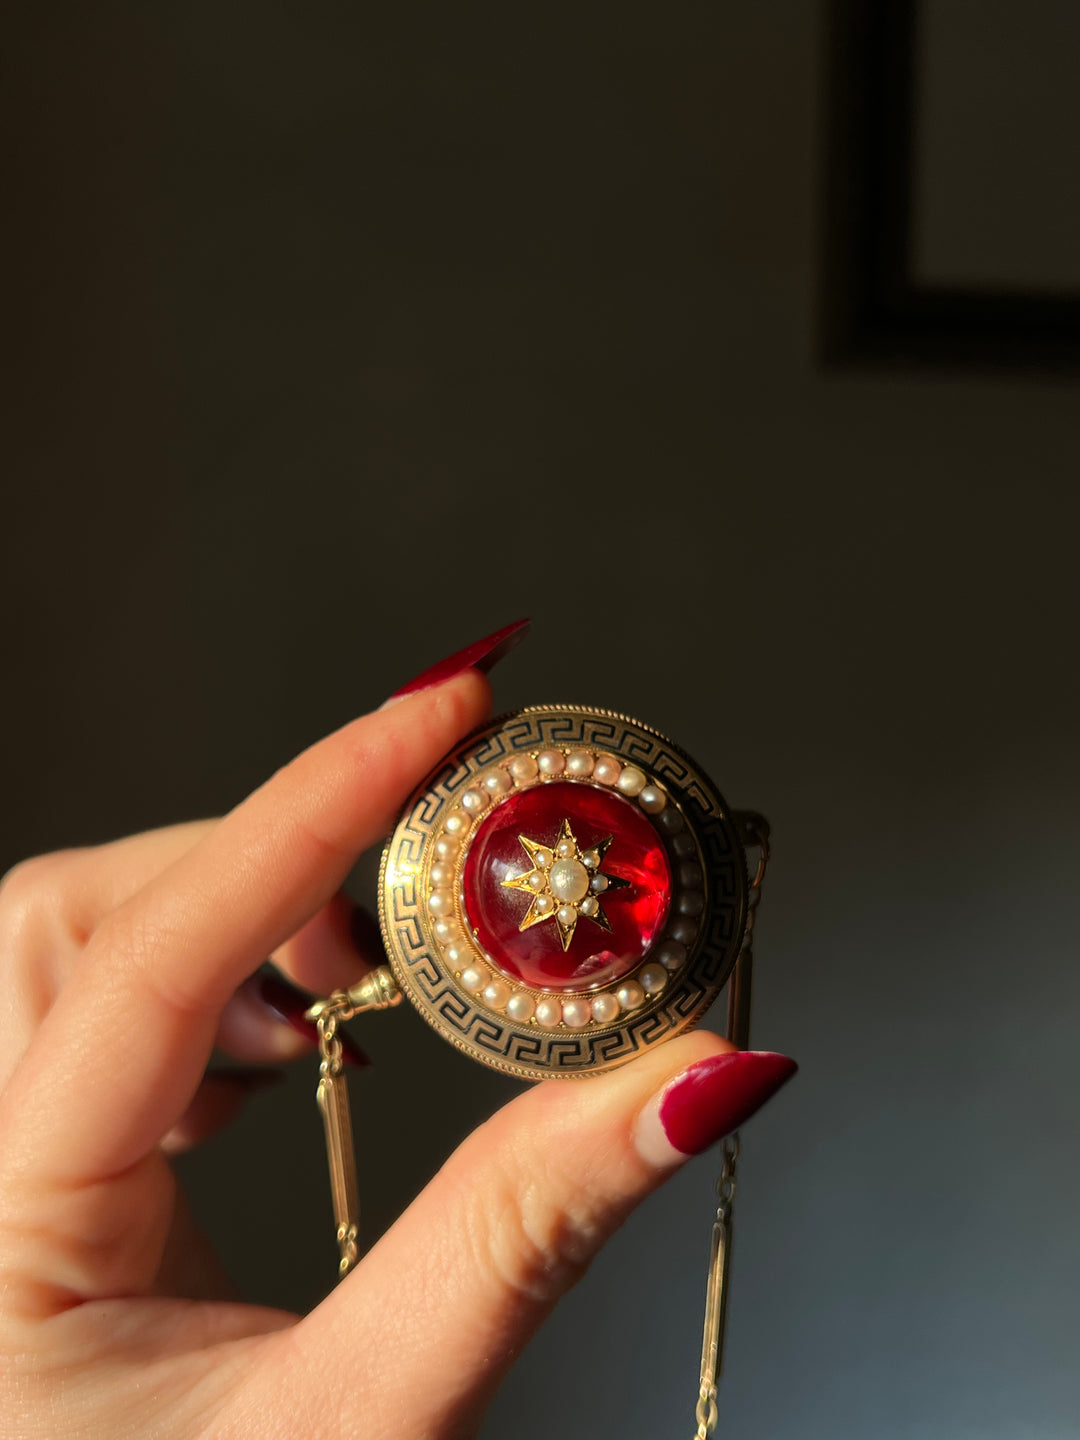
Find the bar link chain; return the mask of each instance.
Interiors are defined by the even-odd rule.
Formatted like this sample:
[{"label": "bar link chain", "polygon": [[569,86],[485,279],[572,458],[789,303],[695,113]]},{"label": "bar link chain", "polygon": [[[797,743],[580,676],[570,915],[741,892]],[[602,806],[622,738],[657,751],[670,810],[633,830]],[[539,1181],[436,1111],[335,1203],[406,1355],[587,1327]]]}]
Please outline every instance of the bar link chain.
[{"label": "bar link chain", "polygon": [[305,1016],[314,1022],[318,1031],[320,1062],[316,1100],[323,1118],[339,1257],[339,1276],[345,1276],[359,1260],[359,1217],[358,1187],[347,1083],[343,1070],[342,1045],[337,1033],[340,1024],[365,1011],[389,1008],[401,1002],[402,994],[388,966],[381,966],[349,990],[337,990],[328,998],[315,1002]]},{"label": "bar link chain", "polygon": [[[722,1367],[730,1271],[733,1210],[740,1143],[738,1132],[725,1138],[721,1147],[721,1169],[716,1186],[718,1204],[713,1226],[706,1298],[698,1398],[695,1413],[696,1428],[694,1440],[709,1440],[718,1426],[717,1392]],[[757,813],[739,812],[733,817],[745,846],[758,849],[758,864],[749,888],[746,921],[739,955],[729,983],[728,1010],[728,1038],[742,1050],[748,1045],[754,931],[764,878],[770,857],[768,821]]]},{"label": "bar link chain", "polygon": [[[342,1069],[342,1048],[337,1033],[338,1025],[363,1011],[388,1008],[401,1002],[402,994],[388,966],[382,966],[349,991],[338,991],[308,1009],[307,1018],[317,1024],[321,1064],[317,1097],[324,1119],[342,1277],[358,1260],[358,1217],[356,1171],[346,1084]],[[713,1226],[694,1440],[710,1440],[718,1425],[717,1390],[722,1367],[731,1249],[733,1207],[740,1142],[737,1133],[723,1140],[721,1170],[717,1183],[717,1210]],[[733,818],[745,847],[758,849],[757,869],[750,883],[743,939],[728,989],[728,1038],[742,1050],[748,1045],[754,931],[762,887],[770,855],[768,821],[754,812],[737,812]]]},{"label": "bar link chain", "polygon": [[342,1045],[337,1033],[339,1019],[346,1006],[340,1005],[334,1008],[327,1007],[317,1019],[320,1059],[317,1098],[327,1131],[327,1145],[336,1224],[336,1237],[339,1253],[339,1275],[344,1277],[358,1261],[359,1220],[355,1204],[355,1184],[347,1172],[348,1154],[352,1147],[351,1122],[343,1065]]}]

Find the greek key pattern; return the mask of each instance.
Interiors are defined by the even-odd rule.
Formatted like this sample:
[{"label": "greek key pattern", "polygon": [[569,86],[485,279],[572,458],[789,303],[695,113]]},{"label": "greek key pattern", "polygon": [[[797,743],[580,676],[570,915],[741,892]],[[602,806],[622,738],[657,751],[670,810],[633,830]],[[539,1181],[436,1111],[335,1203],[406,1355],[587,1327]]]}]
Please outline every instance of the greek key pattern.
[{"label": "greek key pattern", "polygon": [[[580,1076],[623,1063],[638,1053],[694,1025],[717,996],[735,962],[745,926],[748,886],[744,851],[721,796],[692,760],[666,738],[621,715],[573,707],[538,707],[503,718],[464,742],[427,780],[408,805],[383,854],[380,900],[384,939],[398,981],[425,1019],[452,1044],[493,1067],[527,1079]],[[697,837],[705,869],[706,910],[694,953],[677,978],[660,997],[608,1027],[579,1032],[520,1024],[480,1008],[445,969],[433,940],[421,890],[440,817],[480,772],[519,753],[578,746],[606,751],[660,779],[679,802]]]}]

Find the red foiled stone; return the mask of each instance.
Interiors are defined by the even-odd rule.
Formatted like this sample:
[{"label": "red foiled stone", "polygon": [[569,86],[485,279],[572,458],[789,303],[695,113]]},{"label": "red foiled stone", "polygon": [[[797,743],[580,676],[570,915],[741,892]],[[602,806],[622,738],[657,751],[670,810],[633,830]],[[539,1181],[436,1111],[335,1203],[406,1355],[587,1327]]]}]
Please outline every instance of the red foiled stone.
[{"label": "red foiled stone", "polygon": [[[502,974],[534,988],[553,991],[583,990],[611,984],[635,967],[655,941],[665,921],[671,897],[671,878],[667,857],[657,832],[636,805],[618,794],[587,783],[564,781],[540,784],[515,794],[494,808],[479,825],[469,845],[463,872],[465,913],[481,947]],[[588,917],[579,917],[567,950],[563,950],[557,920],[548,918],[522,931],[520,926],[531,905],[528,893],[502,885],[504,880],[526,873],[533,867],[520,835],[553,850],[566,819],[582,852],[611,836],[611,843],[601,861],[600,873],[629,882],[625,888],[609,888],[598,896],[611,927],[610,932]]]}]

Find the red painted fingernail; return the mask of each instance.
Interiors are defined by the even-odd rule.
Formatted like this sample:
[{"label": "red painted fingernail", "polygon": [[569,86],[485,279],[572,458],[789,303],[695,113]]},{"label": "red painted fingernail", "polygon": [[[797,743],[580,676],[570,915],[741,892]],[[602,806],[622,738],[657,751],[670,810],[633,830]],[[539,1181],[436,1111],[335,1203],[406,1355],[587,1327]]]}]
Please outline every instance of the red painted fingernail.
[{"label": "red painted fingernail", "polygon": [[252,1093],[282,1083],[286,1077],[284,1071],[270,1067],[236,1066],[207,1072],[206,1080],[222,1083],[247,1093]]},{"label": "red painted fingernail", "polygon": [[514,622],[479,640],[425,670],[394,693],[389,699],[396,700],[444,682],[468,669],[476,669],[486,674],[525,637],[532,622],[526,618]]},{"label": "red painted fingernail", "polygon": [[[313,1045],[318,1043],[318,1031],[316,1025],[304,1017],[312,1002],[312,998],[277,974],[268,974],[260,977],[258,987],[258,997],[275,1017],[309,1040]],[[370,1066],[371,1060],[348,1034],[339,1028],[336,1034],[341,1044],[343,1063],[360,1067]]]},{"label": "red painted fingernail", "polygon": [[698,1062],[673,1079],[659,1095],[656,1117],[669,1144],[682,1155],[696,1155],[736,1129],[750,1117],[796,1073],[798,1066],[794,1060],[779,1053],[746,1051],[722,1054]]},{"label": "red painted fingernail", "polygon": [[360,956],[374,967],[385,963],[386,957],[378,922],[367,908],[356,904],[349,915],[349,927],[351,941]]}]

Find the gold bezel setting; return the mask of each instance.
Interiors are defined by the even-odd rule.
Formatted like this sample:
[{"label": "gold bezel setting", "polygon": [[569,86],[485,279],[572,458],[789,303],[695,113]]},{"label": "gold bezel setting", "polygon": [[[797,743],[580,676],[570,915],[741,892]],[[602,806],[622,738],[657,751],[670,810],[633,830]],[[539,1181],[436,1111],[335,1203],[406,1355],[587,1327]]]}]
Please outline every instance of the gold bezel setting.
[{"label": "gold bezel setting", "polygon": [[[380,909],[384,939],[396,980],[426,1020],[446,1039],[490,1066],[524,1078],[584,1075],[613,1066],[695,1024],[719,993],[737,957],[746,922],[747,879],[744,850],[724,799],[689,757],[660,733],[620,714],[579,706],[543,706],[505,715],[466,740],[412,798],[384,852],[380,880]],[[672,899],[661,933],[641,962],[613,982],[581,990],[537,989],[507,975],[481,946],[465,914],[461,878],[470,842],[482,820],[515,792],[558,780],[612,791],[631,801],[649,821],[665,849],[672,878]],[[582,923],[597,923],[586,901]]]}]

